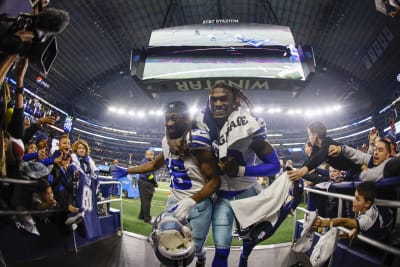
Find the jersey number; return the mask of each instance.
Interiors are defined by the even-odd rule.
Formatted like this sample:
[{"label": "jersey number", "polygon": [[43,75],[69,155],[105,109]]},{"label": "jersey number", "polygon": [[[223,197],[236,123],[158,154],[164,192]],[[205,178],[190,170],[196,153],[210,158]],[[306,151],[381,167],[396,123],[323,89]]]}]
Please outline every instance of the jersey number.
[{"label": "jersey number", "polygon": [[92,211],[93,207],[92,198],[92,192],[91,188],[85,185],[84,184],[82,195],[82,208],[86,211]]},{"label": "jersey number", "polygon": [[169,166],[169,171],[171,179],[171,187],[180,190],[186,190],[191,188],[192,187],[192,183],[190,179],[187,174],[184,164],[184,161],[180,159],[172,159],[170,164],[166,165]]}]

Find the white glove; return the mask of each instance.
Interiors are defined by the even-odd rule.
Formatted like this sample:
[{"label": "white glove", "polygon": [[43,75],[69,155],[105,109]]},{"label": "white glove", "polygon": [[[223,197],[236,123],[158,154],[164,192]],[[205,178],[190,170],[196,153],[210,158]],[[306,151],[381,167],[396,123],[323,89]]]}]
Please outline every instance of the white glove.
[{"label": "white glove", "polygon": [[189,197],[190,198],[185,198],[178,202],[175,207],[176,207],[175,210],[174,214],[175,216],[178,220],[182,220],[187,218],[190,211],[193,206],[197,204],[193,199]]}]

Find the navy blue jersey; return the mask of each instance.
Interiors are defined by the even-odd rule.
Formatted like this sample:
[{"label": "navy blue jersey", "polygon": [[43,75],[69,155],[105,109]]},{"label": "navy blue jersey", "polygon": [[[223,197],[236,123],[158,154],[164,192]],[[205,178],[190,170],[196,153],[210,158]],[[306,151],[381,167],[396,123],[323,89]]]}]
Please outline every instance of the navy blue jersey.
[{"label": "navy blue jersey", "polygon": [[79,183],[76,196],[76,205],[80,210],[84,211],[84,217],[82,222],[78,229],[80,234],[88,239],[91,239],[97,236],[101,235],[101,228],[99,219],[97,211],[96,190],[98,182],[98,179],[93,179],[88,175],[81,173],[79,179]]}]

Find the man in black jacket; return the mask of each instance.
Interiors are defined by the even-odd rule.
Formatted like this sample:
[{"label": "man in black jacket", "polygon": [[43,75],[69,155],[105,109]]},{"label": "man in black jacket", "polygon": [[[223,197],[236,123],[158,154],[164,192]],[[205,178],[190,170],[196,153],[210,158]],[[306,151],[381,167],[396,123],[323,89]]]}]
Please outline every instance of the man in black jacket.
[{"label": "man in black jacket", "polygon": [[317,167],[323,162],[325,162],[336,169],[344,170],[350,172],[352,177],[360,172],[360,165],[356,164],[342,155],[335,157],[328,155],[330,145],[342,145],[331,138],[326,136],[326,128],[324,124],[318,121],[310,124],[307,129],[308,131],[309,139],[313,145],[312,150],[311,156],[307,159],[302,168],[288,172],[289,178],[294,181],[299,179],[309,172]]},{"label": "man in black jacket", "polygon": [[[156,187],[158,186],[154,172],[147,173],[141,174],[140,173],[138,182],[140,195],[141,205],[139,216],[139,219],[141,219],[148,223],[152,223],[152,218],[150,215],[150,211],[152,198]],[[145,154],[145,158],[143,159],[141,165],[149,161],[154,161],[154,150],[147,150]]]}]

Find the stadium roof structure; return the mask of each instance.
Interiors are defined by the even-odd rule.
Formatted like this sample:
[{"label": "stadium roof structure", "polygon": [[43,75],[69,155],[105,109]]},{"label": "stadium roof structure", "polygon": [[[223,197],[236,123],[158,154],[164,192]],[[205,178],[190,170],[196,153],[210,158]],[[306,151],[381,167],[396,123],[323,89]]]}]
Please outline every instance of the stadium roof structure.
[{"label": "stadium roof structure", "polygon": [[146,108],[160,105],[170,100],[183,99],[190,101],[199,97],[205,101],[205,95],[198,92],[178,93],[161,93],[152,98],[148,96],[132,78],[129,71],[131,51],[143,50],[147,46],[152,30],[162,28],[193,24],[200,24],[208,20],[235,20],[241,23],[256,23],[289,26],[297,44],[311,45],[314,50],[317,68],[312,80],[304,90],[298,91],[294,88],[256,92],[249,94],[250,99],[256,104],[270,105],[279,104],[291,106],[301,103],[312,106],[318,103],[337,103],[348,107],[347,114],[353,118],[377,111],[390,103],[400,95],[400,82],[396,79],[400,72],[400,15],[394,18],[377,11],[374,0],[300,0],[292,1],[270,0],[127,0],[110,1],[90,0],[75,0],[67,1],[55,0],[50,2],[50,6],[68,11],[71,18],[70,23],[64,32],[57,37],[59,54],[49,74],[44,80],[50,87],[35,82],[40,70],[36,65],[29,69],[26,85],[39,95],[70,113],[92,119],[108,119],[102,115],[107,106],[115,104]]}]

